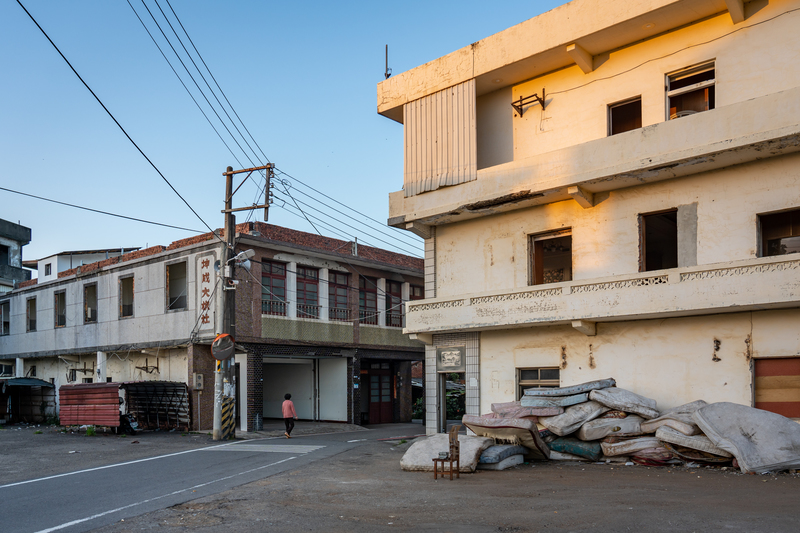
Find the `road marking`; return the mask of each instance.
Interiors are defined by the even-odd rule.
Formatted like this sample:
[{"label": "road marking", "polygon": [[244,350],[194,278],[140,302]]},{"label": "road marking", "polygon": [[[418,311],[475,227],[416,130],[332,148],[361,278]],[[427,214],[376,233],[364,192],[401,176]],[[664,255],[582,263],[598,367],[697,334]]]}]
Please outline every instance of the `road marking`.
[{"label": "road marking", "polygon": [[350,440],[346,442],[351,443],[366,441],[368,439],[357,439],[355,440]]},{"label": "road marking", "polygon": [[235,451],[258,452],[289,453],[293,453],[304,454],[312,452],[325,447],[326,446],[304,445],[280,445],[258,444],[241,444],[240,443],[223,448],[205,448],[204,451],[221,451],[226,452]]},{"label": "road marking", "polygon": [[295,459],[297,457],[291,457],[270,464],[244,471],[190,487],[138,502],[120,507],[80,519],[75,520],[56,526],[36,532],[37,533],[47,533],[69,527],[120,511],[161,499],[179,494],[215,483],[227,480],[242,475],[250,473]]},{"label": "road marking", "polygon": [[79,474],[134,464],[170,457],[201,451],[234,445],[236,443],[227,443],[208,447],[195,449],[147,458],[98,467],[71,472],[50,476],[24,481],[4,485],[0,485],[0,489],[12,487],[31,483]]}]

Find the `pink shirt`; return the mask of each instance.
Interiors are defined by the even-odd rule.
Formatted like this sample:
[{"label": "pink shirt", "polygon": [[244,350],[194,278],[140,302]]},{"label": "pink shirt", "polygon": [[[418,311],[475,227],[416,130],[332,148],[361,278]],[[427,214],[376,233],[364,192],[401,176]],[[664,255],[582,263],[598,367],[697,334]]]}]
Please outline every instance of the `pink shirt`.
[{"label": "pink shirt", "polygon": [[290,400],[285,400],[282,405],[283,418],[297,418],[297,414],[296,414],[293,402]]}]

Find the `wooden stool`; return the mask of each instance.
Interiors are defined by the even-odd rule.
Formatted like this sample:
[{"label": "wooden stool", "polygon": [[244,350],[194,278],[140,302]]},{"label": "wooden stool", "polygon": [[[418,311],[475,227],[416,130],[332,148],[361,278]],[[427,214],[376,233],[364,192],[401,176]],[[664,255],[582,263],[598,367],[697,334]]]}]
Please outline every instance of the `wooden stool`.
[{"label": "wooden stool", "polygon": [[460,479],[460,444],[458,438],[458,433],[462,425],[454,425],[449,432],[449,451],[446,458],[433,458],[434,470],[434,479],[437,479],[438,471],[438,465],[441,464],[443,478],[445,473],[444,468],[444,463],[449,463],[450,473],[450,480],[453,480],[453,463],[456,463],[456,477]]}]

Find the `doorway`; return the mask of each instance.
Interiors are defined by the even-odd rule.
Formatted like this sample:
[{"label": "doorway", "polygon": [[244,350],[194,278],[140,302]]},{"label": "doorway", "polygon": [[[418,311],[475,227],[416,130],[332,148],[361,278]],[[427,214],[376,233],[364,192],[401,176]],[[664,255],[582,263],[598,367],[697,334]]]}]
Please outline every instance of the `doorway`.
[{"label": "doorway", "polygon": [[370,362],[368,370],[368,385],[369,391],[368,424],[384,424],[393,422],[393,393],[392,370],[390,362]]}]

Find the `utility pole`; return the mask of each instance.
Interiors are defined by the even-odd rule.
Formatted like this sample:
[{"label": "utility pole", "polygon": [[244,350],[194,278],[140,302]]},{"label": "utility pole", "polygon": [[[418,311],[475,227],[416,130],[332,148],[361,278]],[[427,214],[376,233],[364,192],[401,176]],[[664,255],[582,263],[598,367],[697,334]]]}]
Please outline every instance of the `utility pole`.
[{"label": "utility pole", "polygon": [[[226,245],[222,255],[221,266],[222,284],[222,333],[230,335],[235,343],[235,327],[236,321],[235,308],[236,304],[235,291],[234,261],[237,257],[235,253],[235,229],[236,225],[234,212],[264,208],[265,220],[267,219],[271,194],[270,190],[274,164],[270,163],[264,166],[234,171],[230,165],[223,174],[226,179],[225,208],[224,213],[224,228]],[[239,208],[232,208],[233,196],[252,173],[261,170],[267,170],[264,205]],[[223,363],[226,368],[226,374],[230,383],[230,360],[222,361],[216,360],[213,425],[213,440],[220,440],[222,435],[222,406],[224,393],[223,370]],[[247,172],[248,174],[239,186],[233,189],[233,179],[234,175]]]}]

